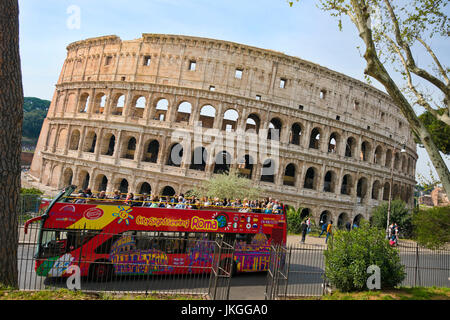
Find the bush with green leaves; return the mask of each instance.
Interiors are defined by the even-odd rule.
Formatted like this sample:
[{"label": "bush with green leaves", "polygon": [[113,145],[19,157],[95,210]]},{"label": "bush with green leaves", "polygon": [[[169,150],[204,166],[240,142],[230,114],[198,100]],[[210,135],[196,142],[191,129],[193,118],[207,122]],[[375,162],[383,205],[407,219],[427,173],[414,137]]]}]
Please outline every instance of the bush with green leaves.
[{"label": "bush with green leaves", "polygon": [[288,232],[293,234],[297,234],[301,233],[301,225],[302,221],[301,214],[303,208],[298,208],[297,210],[293,207],[289,206],[286,213],[287,217],[287,226]]},{"label": "bush with green leaves", "polygon": [[419,244],[432,249],[437,249],[443,247],[445,244],[450,243],[450,205],[445,207],[435,207],[425,210],[419,210],[413,217],[413,222],[415,237]]},{"label": "bush with green leaves", "polygon": [[[396,222],[399,228],[400,237],[409,238],[412,236],[412,217],[411,210],[407,208],[406,203],[399,199],[394,199],[396,200],[391,201],[391,208],[389,224]],[[387,224],[388,202],[384,202],[373,209],[372,214],[372,225],[377,228],[382,230],[386,230]]]},{"label": "bush with green leaves", "polygon": [[368,290],[367,285],[367,281],[371,274],[367,272],[368,267],[372,265],[377,265],[380,269],[381,289],[388,289],[393,288],[401,283],[405,277],[404,267],[401,263],[399,254],[397,249],[390,246],[386,238],[384,231],[370,226],[367,222],[363,222],[359,228],[354,229],[350,232],[342,230],[336,230],[332,238],[328,239],[328,249],[324,252],[325,260],[325,273],[328,280],[332,285],[341,291],[359,291]]}]

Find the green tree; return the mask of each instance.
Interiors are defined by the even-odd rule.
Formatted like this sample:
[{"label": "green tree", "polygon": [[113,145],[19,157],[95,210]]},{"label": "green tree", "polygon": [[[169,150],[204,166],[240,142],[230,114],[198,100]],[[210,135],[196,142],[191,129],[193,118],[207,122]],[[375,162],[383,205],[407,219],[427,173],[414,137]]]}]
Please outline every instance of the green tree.
[{"label": "green tree", "polygon": [[[390,224],[395,222],[398,225],[400,234],[401,236],[409,238],[412,234],[412,214],[403,201],[399,199],[394,199],[391,203]],[[387,222],[388,204],[387,202],[383,202],[383,203],[373,209],[372,214],[372,226],[378,229],[386,231]]]},{"label": "green tree", "polygon": [[[442,153],[449,155],[450,153],[450,126],[444,123],[443,121],[439,120],[428,111],[426,111],[418,117],[423,123],[430,133],[433,141]],[[442,114],[446,111],[442,108],[437,110],[438,114]]]},{"label": "green tree", "polygon": [[297,234],[301,233],[301,224],[304,219],[302,219],[301,214],[303,208],[301,207],[296,210],[294,207],[290,206],[287,210],[287,224],[288,232],[295,234]]},{"label": "green tree", "polygon": [[[413,0],[401,2],[396,2],[389,0],[317,0],[319,7],[339,20],[338,26],[342,29],[342,17],[348,17],[357,29],[359,36],[365,44],[365,50],[362,55],[367,63],[364,72],[367,80],[375,79],[381,83],[408,122],[412,133],[426,150],[448,197],[450,197],[450,173],[434,141],[430,132],[418,116],[413,106],[417,105],[429,112],[437,119],[450,126],[450,91],[449,68],[442,64],[437,55],[429,45],[431,39],[440,38],[444,43],[450,34],[450,21],[447,15],[446,6],[450,3],[445,0]],[[417,50],[424,50],[431,61],[431,67],[420,66],[415,58]],[[397,81],[393,79],[399,75],[404,81]],[[436,110],[443,108],[442,115]],[[287,1],[292,6],[295,1]]]},{"label": "green tree", "polygon": [[377,266],[380,270],[381,289],[386,289],[393,288],[401,283],[405,277],[404,267],[401,263],[398,250],[390,246],[383,231],[369,226],[368,222],[362,222],[359,228],[354,229],[350,232],[342,230],[336,230],[333,237],[329,240],[327,249],[324,253],[325,259],[325,271],[326,277],[331,284],[341,291],[357,291],[368,290],[367,285],[367,281],[371,274],[367,272],[369,266]]},{"label": "green tree", "polygon": [[414,214],[412,221],[415,237],[418,243],[426,247],[433,249],[437,249],[450,242],[450,205],[445,207],[435,207],[425,210],[419,210],[418,213]]},{"label": "green tree", "polygon": [[246,178],[240,176],[233,170],[229,173],[224,173],[215,175],[209,180],[204,181],[199,185],[195,187],[190,193],[198,197],[206,197],[224,199],[235,199],[237,198],[242,199],[246,198],[251,199],[256,199],[260,197],[262,191],[258,188],[254,187],[252,181]]}]

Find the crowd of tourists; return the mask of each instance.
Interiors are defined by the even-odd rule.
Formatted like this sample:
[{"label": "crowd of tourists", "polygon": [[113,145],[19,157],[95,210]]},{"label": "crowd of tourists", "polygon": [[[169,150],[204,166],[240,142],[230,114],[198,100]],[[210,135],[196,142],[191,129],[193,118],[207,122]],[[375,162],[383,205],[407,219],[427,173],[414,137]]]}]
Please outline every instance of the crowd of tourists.
[{"label": "crowd of tourists", "polygon": [[121,201],[126,205],[136,207],[166,208],[183,209],[220,208],[237,210],[243,212],[282,214],[284,205],[279,200],[269,197],[262,200],[236,199],[224,199],[205,197],[195,197],[197,196],[188,197],[183,194],[170,196],[160,196],[145,194],[134,195],[130,192],[125,194],[116,189],[110,197],[105,191],[101,191],[95,194],[89,189],[84,190],[79,190],[77,196],[72,196],[74,203],[87,203],[92,200],[111,201]]}]

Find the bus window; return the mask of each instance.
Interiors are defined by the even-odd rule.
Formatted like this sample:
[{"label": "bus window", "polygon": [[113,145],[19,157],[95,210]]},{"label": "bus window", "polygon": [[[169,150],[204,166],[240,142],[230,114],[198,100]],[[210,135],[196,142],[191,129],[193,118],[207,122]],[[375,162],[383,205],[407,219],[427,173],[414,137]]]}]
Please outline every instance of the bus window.
[{"label": "bus window", "polygon": [[39,258],[51,257],[64,254],[77,249],[95,236],[101,232],[97,230],[94,231],[90,230],[72,230],[68,231],[56,230],[43,230],[42,237],[41,248]]},{"label": "bus window", "polygon": [[239,244],[240,241],[241,243],[243,242],[247,244],[250,244],[252,240],[253,234],[236,234],[236,240]]}]

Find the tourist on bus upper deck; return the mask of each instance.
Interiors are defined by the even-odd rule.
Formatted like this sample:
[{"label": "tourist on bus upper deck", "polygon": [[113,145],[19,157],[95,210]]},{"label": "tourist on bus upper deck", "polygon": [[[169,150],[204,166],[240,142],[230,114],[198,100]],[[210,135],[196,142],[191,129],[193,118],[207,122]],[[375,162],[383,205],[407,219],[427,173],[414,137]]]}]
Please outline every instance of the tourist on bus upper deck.
[{"label": "tourist on bus upper deck", "polygon": [[100,199],[104,199],[108,198],[106,196],[106,192],[102,190],[102,192],[101,190],[99,194],[98,192],[97,198]]},{"label": "tourist on bus upper deck", "polygon": [[268,203],[264,211],[264,213],[272,213],[273,209],[272,208],[272,203]]},{"label": "tourist on bus upper deck", "polygon": [[120,200],[121,197],[120,192],[120,191],[116,189],[114,192],[114,194],[113,199],[116,200]]}]

